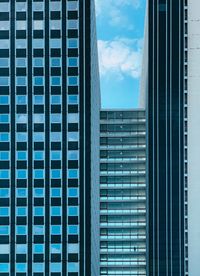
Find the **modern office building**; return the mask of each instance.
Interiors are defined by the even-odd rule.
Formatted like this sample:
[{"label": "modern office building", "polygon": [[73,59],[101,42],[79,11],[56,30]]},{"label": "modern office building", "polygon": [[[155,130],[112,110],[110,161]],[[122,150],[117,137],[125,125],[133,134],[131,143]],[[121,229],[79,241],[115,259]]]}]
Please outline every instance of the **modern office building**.
[{"label": "modern office building", "polygon": [[146,177],[145,173],[146,169],[146,126],[145,113],[144,109],[139,109],[135,110],[102,110],[100,117],[100,267],[100,275],[132,275],[141,275],[146,276]]},{"label": "modern office building", "polygon": [[[148,65],[147,113],[148,121],[147,134],[148,142],[148,165],[147,167],[148,183],[148,270],[147,275],[156,276],[170,276],[199,275],[199,268],[197,274],[188,271],[188,217],[187,196],[189,184],[187,159],[188,151],[188,142],[187,133],[189,129],[187,119],[187,107],[188,99],[187,95],[188,87],[187,75],[188,49],[187,39],[188,33],[187,23],[188,11],[192,2],[196,5],[190,11],[194,16],[191,21],[199,19],[199,11],[197,1],[173,1],[159,0],[153,1],[149,0],[148,5]],[[199,43],[199,38],[193,36],[191,40],[191,49],[195,44],[196,50]],[[196,227],[194,216],[191,220],[191,226]],[[198,229],[193,229],[191,235],[195,234],[196,239],[199,226]],[[197,123],[197,116],[194,120],[193,131]],[[194,204],[198,204],[197,197],[191,208],[195,209]],[[191,257],[191,263],[198,261],[191,256]],[[200,23],[190,23],[197,26]],[[196,193],[194,188],[191,193]],[[196,179],[196,188],[197,186],[198,179]],[[192,117],[193,112],[190,107]],[[192,54],[196,51],[191,50]],[[196,107],[195,111],[200,107]],[[194,34],[197,34],[196,29]]]},{"label": "modern office building", "polygon": [[187,50],[188,56],[185,65],[185,78],[188,83],[188,95],[187,104],[185,107],[188,114],[188,133],[187,154],[188,166],[187,170],[188,176],[188,243],[188,276],[198,276],[200,273],[199,258],[200,260],[200,223],[199,218],[200,206],[199,202],[200,194],[200,187],[199,182],[200,172],[199,168],[200,160],[200,147],[199,143],[200,139],[200,128],[199,124],[200,120],[200,114],[199,110],[200,106],[200,95],[199,91],[200,83],[200,43],[200,2],[196,0],[189,0],[188,3],[187,13],[185,15],[185,24],[188,24],[186,37],[188,44]]},{"label": "modern office building", "polygon": [[47,0],[41,1],[27,0],[0,0],[0,7],[0,276],[12,275],[29,276],[59,275],[78,276],[99,276],[98,266],[99,262],[98,252],[99,248],[98,200],[99,182],[99,112],[100,100],[96,43],[94,1],[63,0],[53,1]]}]

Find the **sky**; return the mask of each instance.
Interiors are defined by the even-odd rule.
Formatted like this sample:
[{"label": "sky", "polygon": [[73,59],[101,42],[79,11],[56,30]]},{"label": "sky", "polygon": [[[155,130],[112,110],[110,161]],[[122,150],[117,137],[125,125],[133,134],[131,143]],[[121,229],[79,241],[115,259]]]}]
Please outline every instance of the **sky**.
[{"label": "sky", "polygon": [[98,51],[100,72],[101,100],[102,108],[133,108],[138,107],[139,85],[140,81],[142,56],[144,29],[144,23],[146,0],[95,0],[96,4],[97,26]]}]

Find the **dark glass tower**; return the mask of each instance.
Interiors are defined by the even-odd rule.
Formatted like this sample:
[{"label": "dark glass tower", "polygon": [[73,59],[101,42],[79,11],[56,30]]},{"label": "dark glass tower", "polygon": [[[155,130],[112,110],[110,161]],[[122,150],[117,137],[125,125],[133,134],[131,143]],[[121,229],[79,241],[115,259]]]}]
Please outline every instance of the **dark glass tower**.
[{"label": "dark glass tower", "polygon": [[100,101],[96,45],[94,1],[63,0],[57,1],[43,0],[0,0],[0,7],[0,276],[12,275],[29,276],[59,275],[78,276],[99,275],[98,268],[99,259],[98,254],[99,247],[98,240],[98,213],[99,111]]},{"label": "dark glass tower", "polygon": [[187,123],[184,119],[184,104],[187,100],[187,81],[184,77],[184,60],[187,56],[183,49],[187,47],[185,36],[185,17],[187,10],[186,1],[179,0],[175,1],[155,0],[154,1],[148,1],[148,49],[149,53],[148,86],[148,98],[147,102],[148,116],[148,172],[149,194],[148,198],[149,230],[148,246],[149,252],[149,276],[181,276],[185,275],[185,227],[187,227],[187,220],[185,220],[185,210],[187,213],[187,207],[185,204],[185,186],[187,183],[187,168],[184,163],[184,144],[187,141],[185,131],[186,133]]}]

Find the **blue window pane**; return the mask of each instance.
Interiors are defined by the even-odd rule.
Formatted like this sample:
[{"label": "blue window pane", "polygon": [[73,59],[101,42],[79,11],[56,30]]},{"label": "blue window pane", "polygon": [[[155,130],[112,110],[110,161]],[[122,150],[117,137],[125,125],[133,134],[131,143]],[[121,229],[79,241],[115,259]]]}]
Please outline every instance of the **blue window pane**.
[{"label": "blue window pane", "polygon": [[9,189],[7,188],[1,188],[0,191],[0,198],[5,198],[9,197]]},{"label": "blue window pane", "polygon": [[3,243],[5,244],[0,244],[0,255],[3,256],[3,254],[9,254],[10,252],[10,246],[11,245],[7,244]]},{"label": "blue window pane", "polygon": [[59,151],[51,151],[51,160],[61,160],[61,152]]},{"label": "blue window pane", "polygon": [[50,271],[53,272],[61,272],[62,266],[62,264],[60,263],[50,263]]},{"label": "blue window pane", "polygon": [[79,270],[79,268],[78,263],[68,263],[68,272],[78,272]]},{"label": "blue window pane", "polygon": [[77,67],[78,65],[78,58],[68,58],[68,66],[71,67]]},{"label": "blue window pane", "polygon": [[45,121],[45,115],[43,114],[34,114],[33,117],[33,122],[36,123],[44,123]]},{"label": "blue window pane", "polygon": [[16,61],[16,66],[19,67],[26,67],[27,66],[26,63],[26,59],[24,58],[17,58]]},{"label": "blue window pane", "polygon": [[67,2],[67,9],[70,10],[77,10],[78,8],[78,2],[76,1],[70,1],[72,2]]},{"label": "blue window pane", "polygon": [[8,235],[9,233],[9,226],[0,226],[0,235]]},{"label": "blue window pane", "polygon": [[72,226],[68,226],[68,233],[73,235],[74,234],[78,234],[78,226],[76,225],[70,225]]},{"label": "blue window pane", "polygon": [[44,96],[42,95],[35,95],[34,98],[34,104],[44,104]]},{"label": "blue window pane", "polygon": [[79,251],[79,244],[68,244],[68,253],[78,253]]},{"label": "blue window pane", "polygon": [[53,206],[55,207],[51,207],[51,215],[54,216],[61,216],[61,207],[59,206]]},{"label": "blue window pane", "polygon": [[34,178],[37,179],[43,179],[44,177],[44,170],[41,170],[37,169],[39,170],[34,170]]},{"label": "blue window pane", "polygon": [[69,85],[73,86],[78,85],[78,77],[72,76],[73,77],[68,77],[68,85]]},{"label": "blue window pane", "polygon": [[26,216],[26,208],[24,207],[18,207],[17,206],[16,211],[17,216]]},{"label": "blue window pane", "polygon": [[9,104],[9,96],[0,96],[0,104]]},{"label": "blue window pane", "polygon": [[34,159],[37,160],[43,160],[44,158],[44,152],[42,151],[35,151],[34,154]]},{"label": "blue window pane", "polygon": [[9,59],[7,58],[0,58],[0,67],[8,67],[9,65]]},{"label": "blue window pane", "polygon": [[1,39],[0,48],[1,49],[8,49],[9,47],[9,43],[10,45],[9,40],[10,39]]},{"label": "blue window pane", "polygon": [[79,119],[79,114],[77,113],[70,113],[70,115],[69,113],[67,117],[68,119],[68,123],[78,123]]},{"label": "blue window pane", "polygon": [[27,170],[17,170],[17,178],[20,179],[26,179],[27,177]]},{"label": "blue window pane", "polygon": [[36,235],[43,235],[44,233],[44,225],[34,225],[33,228],[33,234]]},{"label": "blue window pane", "polygon": [[61,189],[59,188],[52,188],[51,191],[51,196],[54,197],[60,197],[61,195]]},{"label": "blue window pane", "polygon": [[26,207],[17,207],[16,211],[17,209],[17,216],[26,216],[27,215],[27,211]]},{"label": "blue window pane", "polygon": [[78,96],[76,95],[69,95],[68,98],[68,103],[71,104],[78,104]]},{"label": "blue window pane", "polygon": [[71,29],[77,29],[78,27],[78,20],[68,20],[68,28]]},{"label": "blue window pane", "polygon": [[16,85],[19,86],[26,86],[26,77],[16,77]]},{"label": "blue window pane", "polygon": [[43,134],[45,133],[35,132],[33,134],[33,138],[34,142],[44,142],[45,135]]},{"label": "blue window pane", "polygon": [[19,235],[26,235],[27,233],[27,226],[22,225],[18,226],[20,225],[16,226],[16,234]]},{"label": "blue window pane", "polygon": [[16,272],[17,272],[21,273],[26,272],[27,268],[27,264],[25,263],[16,263]]},{"label": "blue window pane", "polygon": [[42,77],[34,77],[34,85],[36,86],[40,86],[44,85],[44,78]]},{"label": "blue window pane", "polygon": [[[0,256],[3,256],[5,254],[9,254],[10,252],[10,245],[8,244],[0,244]],[[1,275],[6,275],[4,274],[0,274]],[[5,274],[8,275],[10,274]]]},{"label": "blue window pane", "polygon": [[0,133],[0,142],[8,142],[10,139],[10,134],[8,133]]},{"label": "blue window pane", "polygon": [[69,197],[77,197],[78,195],[78,189],[76,188],[69,188],[68,191]]},{"label": "blue window pane", "polygon": [[74,169],[69,169],[68,172],[68,177],[71,178],[78,178],[78,170]]},{"label": "blue window pane", "polygon": [[26,207],[17,207],[16,211],[17,209],[17,216],[26,216],[27,211]]},{"label": "blue window pane", "polygon": [[9,160],[9,152],[7,151],[1,151],[0,154],[0,160]]},{"label": "blue window pane", "polygon": [[51,113],[50,118],[51,123],[61,123],[62,121],[62,115],[60,114],[52,114]]},{"label": "blue window pane", "polygon": [[16,114],[16,122],[19,123],[27,123],[28,118],[27,114]]},{"label": "blue window pane", "polygon": [[51,178],[56,179],[61,178],[61,170],[51,170]]},{"label": "blue window pane", "polygon": [[63,139],[62,138],[61,132],[51,132],[51,141],[54,142],[59,142]]},{"label": "blue window pane", "polygon": [[72,207],[68,207],[68,215],[71,216],[78,216],[78,207],[73,206],[75,207],[70,206]]},{"label": "blue window pane", "polygon": [[43,197],[44,195],[44,189],[42,188],[35,188],[34,191],[34,196],[37,197]]},{"label": "blue window pane", "polygon": [[44,272],[44,263],[33,263],[33,272],[37,273],[42,272]]},{"label": "blue window pane", "polygon": [[17,151],[17,153],[15,154],[17,154],[16,158],[18,159],[16,160],[27,160],[27,152],[25,151]]},{"label": "blue window pane", "polygon": [[51,234],[54,235],[60,235],[61,233],[61,226],[59,225],[52,225],[51,228]]},{"label": "blue window pane", "polygon": [[51,85],[54,86],[60,86],[61,84],[61,78],[59,77],[51,77]]},{"label": "blue window pane", "polygon": [[34,244],[33,249],[33,253],[36,254],[40,254],[44,253],[44,244]]},{"label": "blue window pane", "polygon": [[54,67],[60,67],[61,65],[61,59],[59,58],[52,58],[51,61],[51,66]]},{"label": "blue window pane", "polygon": [[61,48],[61,39],[51,39],[50,42],[50,48]]},{"label": "blue window pane", "polygon": [[9,78],[7,77],[0,77],[0,86],[8,86],[9,84]]},{"label": "blue window pane", "polygon": [[19,216],[26,216],[27,215],[27,211],[26,207],[17,207],[16,212],[18,217]]},{"label": "blue window pane", "polygon": [[9,123],[9,115],[7,114],[1,114],[0,117],[0,123]]},{"label": "blue window pane", "polygon": [[16,244],[16,254],[26,254],[27,252],[27,244]]},{"label": "blue window pane", "polygon": [[43,61],[45,60],[42,58],[34,58],[33,61],[33,66],[36,67],[43,67],[44,63]]},{"label": "blue window pane", "polygon": [[51,253],[54,254],[60,254],[62,249],[62,248],[61,244],[51,244]]},{"label": "blue window pane", "polygon": [[0,207],[0,216],[9,216],[9,207]]},{"label": "blue window pane", "polygon": [[9,263],[0,263],[0,269],[1,273],[5,272],[9,272],[10,267]]},{"label": "blue window pane", "polygon": [[19,132],[16,134],[16,138],[17,142],[26,142],[27,140],[27,133]]},{"label": "blue window pane", "polygon": [[77,132],[68,132],[68,141],[78,141],[79,137],[79,133]]},{"label": "blue window pane", "polygon": [[44,214],[44,207],[34,207],[34,216],[43,216]]},{"label": "blue window pane", "polygon": [[26,104],[27,102],[27,96],[21,95],[20,96],[16,96],[16,103],[19,104]]},{"label": "blue window pane", "polygon": [[10,171],[8,170],[0,170],[0,178],[5,179],[9,179],[10,173]]},{"label": "blue window pane", "polygon": [[17,197],[26,197],[27,195],[27,189],[25,188],[17,188],[16,193]]},{"label": "blue window pane", "polygon": [[25,39],[17,39],[16,42],[15,46],[16,44],[16,48],[21,49],[23,48],[27,48],[27,40]]},{"label": "blue window pane", "polygon": [[51,104],[61,104],[61,96],[57,95],[59,96],[55,95],[53,96],[51,96]]},{"label": "blue window pane", "polygon": [[78,160],[78,151],[68,151],[68,159],[71,160]]},{"label": "blue window pane", "polygon": [[68,39],[68,47],[71,48],[77,48],[78,46],[78,39]]},{"label": "blue window pane", "polygon": [[44,39],[33,39],[33,48],[44,48]]}]

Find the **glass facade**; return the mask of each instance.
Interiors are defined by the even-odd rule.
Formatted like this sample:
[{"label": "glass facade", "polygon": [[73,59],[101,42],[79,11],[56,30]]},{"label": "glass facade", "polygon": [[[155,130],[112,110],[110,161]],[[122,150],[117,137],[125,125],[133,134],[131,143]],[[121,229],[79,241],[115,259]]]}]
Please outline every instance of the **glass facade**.
[{"label": "glass facade", "polygon": [[146,191],[146,128],[145,111],[139,108],[138,110],[120,111],[105,110],[101,111],[100,131],[100,259],[101,271],[100,275],[146,275]]},{"label": "glass facade", "polygon": [[187,24],[186,20],[187,16],[187,3],[190,1],[176,1],[156,0],[155,3],[148,1],[148,64],[147,107],[148,125],[147,129],[148,153],[147,179],[148,183],[148,216],[149,220],[148,239],[148,271],[149,275],[156,276],[164,275],[177,276],[188,275],[187,270],[188,255],[187,252],[187,226],[188,222],[187,213],[187,184],[188,180],[187,169],[187,88],[188,84],[187,77]]},{"label": "glass facade", "polygon": [[[83,70],[89,86],[92,77],[89,67],[91,62],[91,54],[85,48],[85,37],[89,38],[86,43],[90,44],[90,7],[77,0],[59,1],[41,0],[2,0],[0,4],[0,275],[33,275],[37,276],[50,275],[54,276],[63,275],[74,276],[90,274],[90,248],[86,246],[89,239],[85,234],[85,226],[86,214],[82,214],[81,210],[85,208],[85,195],[90,193],[90,181],[85,185],[84,174],[90,174],[90,165],[85,165],[86,160],[84,153],[87,142],[90,137],[90,105],[87,112],[85,98],[91,98],[91,89],[86,91],[83,76]],[[90,217],[88,213],[87,224],[90,228]],[[86,244],[83,251],[82,243]]]}]

